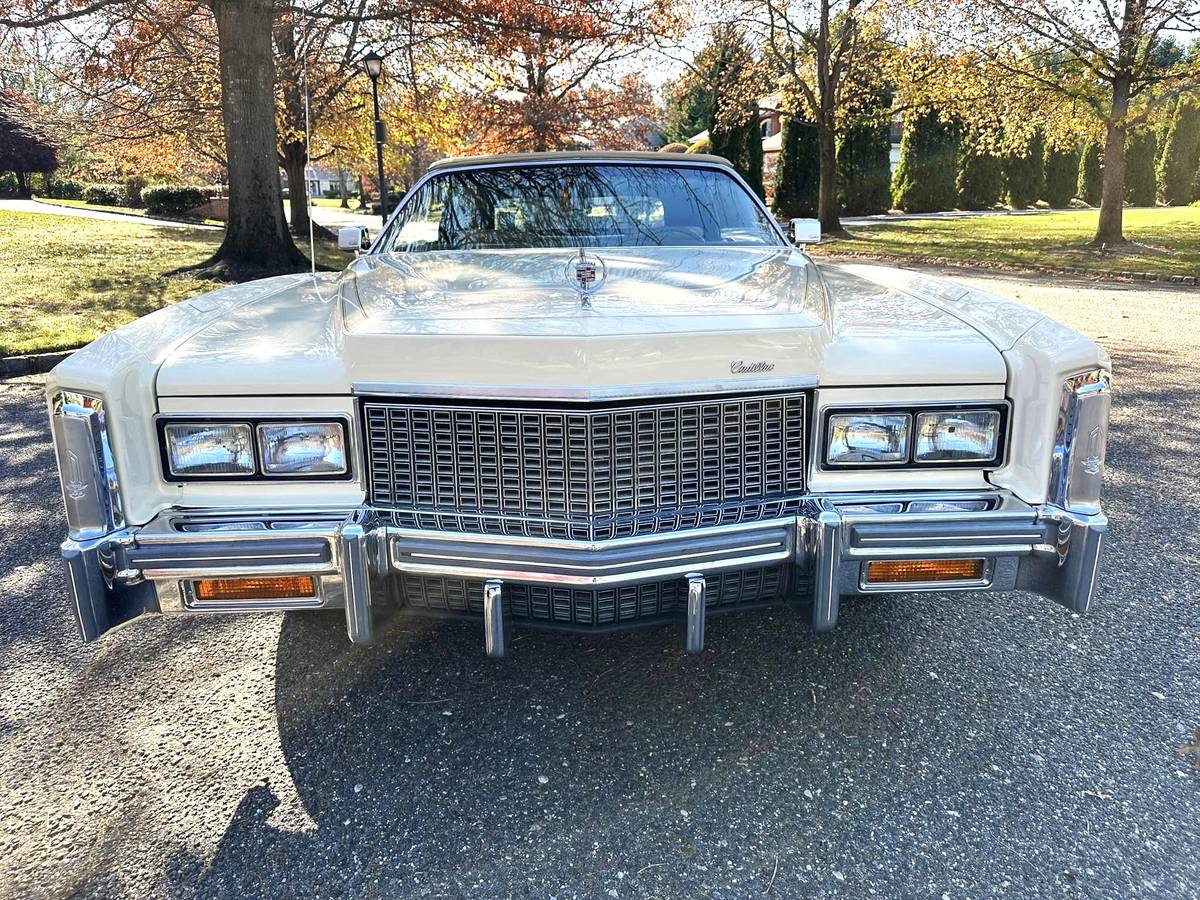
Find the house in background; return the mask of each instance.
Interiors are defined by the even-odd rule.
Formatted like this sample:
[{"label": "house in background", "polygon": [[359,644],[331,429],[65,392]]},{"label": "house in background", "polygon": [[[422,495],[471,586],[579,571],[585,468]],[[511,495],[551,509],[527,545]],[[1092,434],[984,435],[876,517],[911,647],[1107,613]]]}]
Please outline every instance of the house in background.
[{"label": "house in background", "polygon": [[[760,98],[758,102],[759,112],[759,128],[762,141],[763,161],[763,187],[768,198],[773,195],[775,174],[782,145],[782,128],[781,97],[778,93]],[[708,138],[709,134],[707,129],[687,139],[689,146]]]},{"label": "house in background", "polygon": [[317,166],[307,166],[305,172],[308,191],[309,196],[315,198],[325,197],[328,192],[336,192],[340,190],[342,179],[338,171]]}]

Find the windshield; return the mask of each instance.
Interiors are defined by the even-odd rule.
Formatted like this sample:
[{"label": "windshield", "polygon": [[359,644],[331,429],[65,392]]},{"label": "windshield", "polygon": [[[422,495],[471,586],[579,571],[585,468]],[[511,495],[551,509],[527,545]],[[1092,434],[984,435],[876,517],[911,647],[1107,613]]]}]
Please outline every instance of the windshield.
[{"label": "windshield", "polygon": [[380,248],[385,253],[467,249],[689,246],[778,246],[781,242],[766,215],[734,177],[719,169],[673,165],[555,164],[471,169],[443,173],[426,181],[391,223]]}]

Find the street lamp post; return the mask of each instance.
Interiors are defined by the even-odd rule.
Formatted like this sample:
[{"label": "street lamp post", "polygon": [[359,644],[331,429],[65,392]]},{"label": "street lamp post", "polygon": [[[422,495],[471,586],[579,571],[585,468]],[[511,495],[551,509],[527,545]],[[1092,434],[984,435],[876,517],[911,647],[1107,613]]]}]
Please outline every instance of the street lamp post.
[{"label": "street lamp post", "polygon": [[371,80],[372,88],[378,183],[380,192],[380,205],[382,218],[385,223],[388,215],[387,190],[384,173],[384,143],[386,136],[385,126],[380,115],[378,92],[378,80],[383,70],[383,57],[373,50],[362,57],[362,65],[365,72]]}]

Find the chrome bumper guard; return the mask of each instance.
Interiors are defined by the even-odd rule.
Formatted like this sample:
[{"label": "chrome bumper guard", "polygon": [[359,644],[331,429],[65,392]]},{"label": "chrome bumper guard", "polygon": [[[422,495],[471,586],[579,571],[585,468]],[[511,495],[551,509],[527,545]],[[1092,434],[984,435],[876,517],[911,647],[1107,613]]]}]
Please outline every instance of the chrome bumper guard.
[{"label": "chrome bumper guard", "polygon": [[[1080,614],[1092,604],[1106,519],[1103,513],[1080,515],[1053,506],[1031,507],[1007,493],[937,496],[932,510],[929,494],[812,497],[798,515],[771,520],[593,542],[426,531],[393,527],[369,509],[252,514],[243,510],[167,511],[144,527],[123,529],[93,540],[67,540],[61,547],[81,633],[85,641],[146,614],[344,608],[350,641],[370,641],[373,609],[390,601],[389,578],[402,575],[451,576],[482,581],[485,646],[490,656],[505,655],[510,626],[504,591],[508,584],[589,587],[633,585],[678,578],[686,587],[686,649],[699,653],[711,604],[706,601],[706,576],[773,565],[791,566],[799,584],[810,585],[811,621],[817,632],[836,626],[841,595],[880,591],[1029,590],[1047,597]],[[976,582],[875,586],[864,582],[865,564],[876,560],[982,558],[985,576]],[[224,602],[201,601],[191,587],[197,579],[301,574],[314,576],[318,587],[315,598]],[[963,500],[986,509],[958,509]]]}]

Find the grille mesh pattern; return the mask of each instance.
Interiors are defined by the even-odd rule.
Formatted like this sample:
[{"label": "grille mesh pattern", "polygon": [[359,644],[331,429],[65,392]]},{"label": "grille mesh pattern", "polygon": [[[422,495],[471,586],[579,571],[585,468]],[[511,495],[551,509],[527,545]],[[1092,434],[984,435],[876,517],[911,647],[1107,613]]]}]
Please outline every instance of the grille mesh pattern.
[{"label": "grille mesh pattern", "polygon": [[[682,577],[658,582],[610,588],[578,588],[538,585],[504,584],[503,593],[507,612],[516,620],[585,627],[599,627],[681,615],[686,611],[687,583]],[[403,575],[400,580],[401,599],[408,608],[430,612],[483,615],[483,581],[437,576]],[[707,576],[706,609],[719,609],[785,600],[788,588],[786,567],[773,567],[727,572]]]},{"label": "grille mesh pattern", "polygon": [[457,406],[372,401],[365,403],[372,505],[393,512],[398,524],[413,527],[595,539],[737,521],[784,514],[803,490],[804,394],[787,394],[588,409],[524,409],[499,406]]}]

